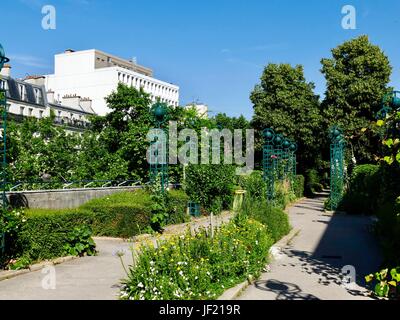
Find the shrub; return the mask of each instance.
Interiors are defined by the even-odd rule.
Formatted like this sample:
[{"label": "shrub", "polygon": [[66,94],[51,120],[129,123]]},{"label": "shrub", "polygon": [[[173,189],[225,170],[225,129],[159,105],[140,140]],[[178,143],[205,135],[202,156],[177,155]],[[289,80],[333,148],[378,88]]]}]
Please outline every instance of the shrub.
[{"label": "shrub", "polygon": [[186,193],[182,190],[173,190],[175,189],[169,191],[166,201],[166,207],[168,215],[167,224],[177,224],[187,222],[191,219],[187,212],[187,208],[189,200],[189,198]]},{"label": "shrub", "polygon": [[246,194],[250,196],[255,199],[266,199],[267,191],[267,186],[263,178],[263,173],[260,171],[254,171],[250,174],[252,175],[245,176],[241,176],[239,179],[239,183],[241,187],[245,190],[246,190]]},{"label": "shrub", "polygon": [[84,256],[85,254],[91,256],[96,255],[96,251],[95,249],[96,245],[94,241],[91,236],[92,235],[92,231],[89,226],[85,225],[81,225],[83,226],[76,227],[72,230],[68,236],[68,242],[64,245],[64,249],[65,253],[74,256]]},{"label": "shrub", "polygon": [[157,299],[162,300],[214,299],[227,289],[241,282],[251,275],[258,276],[265,265],[272,241],[266,227],[256,221],[243,219],[237,219],[215,230],[214,238],[210,238],[210,230],[201,229],[193,236],[188,234],[159,243],[158,248],[150,247],[143,248],[138,257],[129,271],[127,279],[123,281],[120,298],[143,300]]},{"label": "shrub", "polygon": [[[186,192],[191,200],[198,203],[208,211],[215,210],[227,209],[231,207],[233,200],[233,193],[236,179],[234,166],[221,164],[210,164],[208,165],[188,165],[186,172]],[[218,212],[213,212],[217,214]]]},{"label": "shrub", "polygon": [[91,212],[79,209],[59,210],[43,210],[31,209],[26,211],[27,219],[18,234],[16,239],[18,251],[18,256],[26,257],[33,261],[37,261],[55,258],[66,255],[64,245],[68,243],[71,231],[77,226],[88,225],[93,221],[93,216]]},{"label": "shrub", "polygon": [[305,179],[303,175],[296,175],[293,184],[293,189],[296,197],[298,198],[302,198],[304,195],[304,193]]},{"label": "shrub", "polygon": [[376,213],[377,207],[377,203],[380,187],[380,181],[379,166],[367,164],[368,165],[360,165],[355,167],[350,178],[349,186],[348,190],[345,194],[339,208],[346,211],[354,213],[372,214]]},{"label": "shrub", "polygon": [[317,170],[313,169],[310,169],[306,171],[305,184],[305,194],[309,196],[313,196],[316,192],[320,192],[323,190],[323,186],[321,183],[319,175]]},{"label": "shrub", "polygon": [[151,199],[150,194],[143,190],[138,190],[134,192],[124,192],[113,194],[109,196],[92,200],[80,207],[93,213],[93,220],[91,226],[94,234],[98,236],[106,236],[127,238],[141,233],[146,227],[150,225],[151,212],[153,203]]},{"label": "shrub", "polygon": [[276,242],[289,233],[290,229],[289,219],[287,214],[281,208],[273,207],[268,201],[264,200],[258,200],[254,199],[246,194],[242,205],[241,214],[250,218],[256,220],[260,222],[267,227],[269,231],[274,242]]}]

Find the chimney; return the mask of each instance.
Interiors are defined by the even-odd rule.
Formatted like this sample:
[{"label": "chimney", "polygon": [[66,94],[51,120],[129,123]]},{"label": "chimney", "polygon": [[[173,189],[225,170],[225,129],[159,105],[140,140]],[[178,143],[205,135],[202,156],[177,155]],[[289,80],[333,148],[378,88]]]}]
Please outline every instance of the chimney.
[{"label": "chimney", "polygon": [[47,99],[48,103],[50,103],[54,104],[55,102],[55,95],[54,91],[50,90],[48,91],[47,92]]},{"label": "chimney", "polygon": [[63,105],[74,108],[78,108],[80,107],[80,103],[81,97],[75,94],[73,95],[67,95],[63,96],[62,105]]},{"label": "chimney", "polygon": [[0,73],[2,76],[11,77],[11,65],[7,64],[4,64],[3,68],[2,68]]},{"label": "chimney", "polygon": [[80,105],[84,111],[92,113],[93,112],[92,109],[92,100],[89,98],[82,98],[80,102]]}]

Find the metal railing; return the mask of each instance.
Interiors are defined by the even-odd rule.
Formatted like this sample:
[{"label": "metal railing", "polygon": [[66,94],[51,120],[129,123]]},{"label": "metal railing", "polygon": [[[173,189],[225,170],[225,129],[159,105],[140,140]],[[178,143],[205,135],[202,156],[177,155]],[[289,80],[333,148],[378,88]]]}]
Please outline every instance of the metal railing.
[{"label": "metal railing", "polygon": [[89,188],[106,188],[128,186],[137,186],[142,182],[139,180],[86,180],[64,181],[45,181],[41,180],[27,181],[22,181],[6,182],[6,189],[9,192],[25,191],[44,190],[64,190],[82,188],[84,189]]}]

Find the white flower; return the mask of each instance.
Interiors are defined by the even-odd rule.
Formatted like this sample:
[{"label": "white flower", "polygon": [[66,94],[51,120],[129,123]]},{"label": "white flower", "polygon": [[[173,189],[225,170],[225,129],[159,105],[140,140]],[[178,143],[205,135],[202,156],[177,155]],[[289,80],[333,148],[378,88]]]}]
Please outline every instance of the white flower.
[{"label": "white flower", "polygon": [[143,288],[144,286],[142,282],[141,282],[137,285],[139,288]]}]

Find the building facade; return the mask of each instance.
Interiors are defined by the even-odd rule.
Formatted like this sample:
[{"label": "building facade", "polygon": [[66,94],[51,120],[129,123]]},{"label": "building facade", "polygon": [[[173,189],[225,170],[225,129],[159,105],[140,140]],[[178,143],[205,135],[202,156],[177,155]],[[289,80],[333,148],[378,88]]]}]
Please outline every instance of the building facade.
[{"label": "building facade", "polygon": [[184,107],[187,109],[189,109],[194,108],[196,111],[198,116],[202,118],[208,118],[208,105],[198,102],[195,102],[188,104]]},{"label": "building facade", "polygon": [[9,118],[19,121],[26,117],[33,117],[38,118],[49,117],[52,111],[55,116],[54,124],[64,126],[71,131],[82,131],[90,125],[88,117],[95,114],[92,108],[90,99],[81,97],[74,95],[66,95],[60,100],[56,100],[52,91],[46,92],[44,84],[46,79],[42,76],[30,76],[22,80],[11,78],[11,65],[5,65],[1,72],[0,83],[0,88],[6,89],[7,103]]},{"label": "building facade", "polygon": [[47,89],[54,92],[55,98],[59,100],[62,97],[68,94],[73,93],[79,96],[91,97],[93,110],[100,115],[104,115],[110,111],[104,98],[117,89],[117,85],[121,82],[138,89],[142,87],[146,92],[150,94],[154,103],[158,97],[161,101],[173,106],[179,106],[179,87],[175,85],[159,80],[153,77],[153,70],[139,65],[133,60],[127,60],[93,49],[81,51],[66,50],[64,53],[55,55],[55,65],[54,74],[45,76],[45,85]]}]

